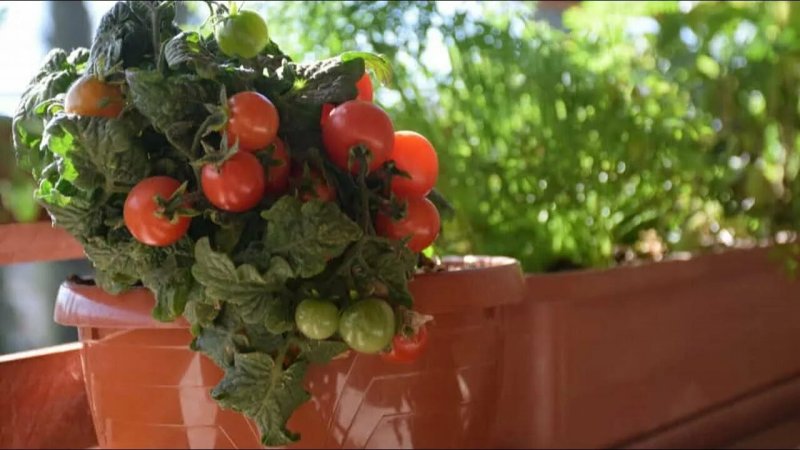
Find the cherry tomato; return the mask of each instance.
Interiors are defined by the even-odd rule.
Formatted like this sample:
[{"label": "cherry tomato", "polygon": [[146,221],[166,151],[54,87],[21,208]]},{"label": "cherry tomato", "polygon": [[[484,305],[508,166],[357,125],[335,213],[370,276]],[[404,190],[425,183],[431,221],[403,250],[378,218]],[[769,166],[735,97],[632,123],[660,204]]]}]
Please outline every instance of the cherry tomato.
[{"label": "cherry tomato", "polygon": [[277,137],[274,142],[275,148],[271,155],[272,162],[267,171],[265,190],[266,194],[282,194],[287,190],[290,170],[290,159],[283,142]]},{"label": "cherry tomato", "polygon": [[201,176],[201,183],[203,192],[208,200],[216,207],[226,211],[235,212],[241,212],[251,209],[259,203],[264,195],[266,183],[264,170],[257,158],[253,154],[241,151],[236,153],[222,164],[219,168],[212,164],[203,165]]},{"label": "cherry tomato", "polygon": [[395,321],[394,312],[387,302],[372,298],[355,303],[343,311],[339,323],[339,333],[344,341],[354,350],[364,353],[376,353],[386,348],[392,340],[395,330]]},{"label": "cherry tomato", "polygon": [[255,91],[246,91],[235,94],[228,99],[229,116],[227,125],[228,145],[233,146],[238,140],[239,150],[253,152],[265,148],[275,140],[279,126],[279,117],[277,109],[268,98]]},{"label": "cherry tomato", "polygon": [[434,242],[440,230],[440,217],[435,205],[425,198],[408,198],[406,216],[398,221],[394,221],[388,216],[379,212],[376,218],[376,230],[380,235],[394,239],[401,239],[412,236],[406,246],[414,252],[420,252]]},{"label": "cherry tomato", "polygon": [[322,105],[321,111],[320,126],[324,126],[328,119],[331,113],[335,107],[335,105],[331,103],[326,103]]},{"label": "cherry tomato", "polygon": [[294,182],[295,189],[298,193],[300,198],[304,203],[314,199],[318,199],[325,202],[334,201],[336,198],[336,192],[327,182],[318,170],[314,169],[310,171],[309,179],[310,183],[302,178],[302,174],[299,168],[297,170],[294,165],[292,168],[294,178]]},{"label": "cherry tomato", "polygon": [[[370,171],[379,167],[387,158],[392,149],[394,141],[394,129],[390,118],[381,108],[371,103],[357,100],[352,100],[335,107],[322,126],[322,135],[327,154],[333,163],[344,170],[348,170],[348,161],[351,149],[359,145],[366,147],[371,155],[368,167]],[[354,173],[358,173],[359,165],[356,161],[350,169]]]},{"label": "cherry tomato", "polygon": [[82,116],[115,118],[119,116],[124,106],[124,101],[120,87],[116,85],[105,83],[94,77],[89,75],[85,75],[74,82],[67,91],[64,103],[65,112]]},{"label": "cherry tomato", "polygon": [[229,15],[217,23],[214,31],[217,42],[223,53],[231,57],[252,58],[259,54],[269,42],[269,37],[267,25],[260,15],[252,11],[243,10]]},{"label": "cherry tomato", "polygon": [[339,313],[338,309],[334,303],[328,301],[316,299],[306,299],[299,304],[295,312],[295,321],[300,332],[309,338],[321,340],[326,339],[333,335],[338,330],[339,322]]},{"label": "cherry tomato", "polygon": [[392,341],[392,347],[390,351],[386,353],[382,353],[382,358],[387,361],[396,362],[413,362],[419,357],[424,349],[427,345],[428,337],[428,331],[424,325],[412,335],[408,336],[402,333],[395,335]]},{"label": "cherry tomato", "polygon": [[393,176],[391,188],[395,195],[405,198],[412,197],[425,197],[435,185],[438,174],[438,160],[436,152],[431,144],[424,136],[412,131],[399,131],[395,133],[393,149],[388,158],[394,161],[397,168],[407,173],[411,179],[400,176]]},{"label": "cherry tomato", "polygon": [[136,239],[144,244],[154,246],[168,246],[180,240],[186,233],[190,225],[191,218],[183,216],[177,216],[173,221],[161,215],[163,212],[155,200],[157,196],[164,200],[169,199],[180,186],[180,182],[174,178],[163,176],[155,176],[143,180],[136,184],[129,193],[124,204],[123,213],[124,222],[127,228]]},{"label": "cherry tomato", "polygon": [[368,102],[373,102],[373,86],[369,75],[365,72],[363,76],[359,80],[356,85],[358,92],[356,99]]}]

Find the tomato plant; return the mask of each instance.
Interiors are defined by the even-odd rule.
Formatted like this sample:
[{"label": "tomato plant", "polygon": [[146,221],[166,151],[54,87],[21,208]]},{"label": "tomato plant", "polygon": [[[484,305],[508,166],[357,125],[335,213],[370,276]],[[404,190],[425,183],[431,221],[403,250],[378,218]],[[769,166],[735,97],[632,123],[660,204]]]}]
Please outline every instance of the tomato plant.
[{"label": "tomato plant", "polygon": [[122,95],[121,88],[117,85],[106,83],[90,75],[86,75],[76,80],[70,87],[66,94],[64,102],[64,108],[67,113],[75,114],[81,116],[114,118],[118,117],[124,106],[124,100]]},{"label": "tomato plant", "polygon": [[431,245],[438,235],[440,228],[440,216],[434,204],[425,198],[409,198],[406,203],[406,213],[403,219],[395,220],[383,213],[378,213],[376,220],[376,229],[379,234],[394,239],[402,239],[411,236],[407,245],[413,252],[419,252]]},{"label": "tomato plant", "polygon": [[267,174],[265,182],[265,193],[270,194],[281,194],[285,192],[288,186],[290,169],[290,158],[286,150],[285,145],[281,139],[277,138],[273,141],[274,149],[270,155],[271,160],[267,168]]},{"label": "tomato plant", "polygon": [[386,348],[390,343],[395,331],[395,317],[392,309],[387,302],[375,298],[371,298],[356,302],[344,310],[341,316],[339,324],[339,333],[344,341],[354,350],[364,353],[376,353]]},{"label": "tomato plant", "polygon": [[[385,161],[392,148],[394,141],[394,129],[388,114],[379,107],[371,103],[353,99],[334,108],[322,126],[322,136],[327,154],[333,163],[344,170],[348,170],[348,164],[352,149],[360,145],[366,148],[369,154],[369,162],[368,167],[370,171],[375,170]],[[358,173],[359,165],[356,161],[349,169],[354,173]]]},{"label": "tomato plant", "polygon": [[259,54],[269,42],[268,28],[264,20],[256,12],[244,10],[245,11],[235,11],[220,20],[215,26],[214,35],[220,48],[226,55],[244,58],[252,58]]},{"label": "tomato plant", "polygon": [[369,75],[365,72],[363,76],[359,80],[356,85],[358,92],[356,99],[361,101],[372,102],[373,100],[373,86]]},{"label": "tomato plant", "polygon": [[428,334],[427,329],[423,324],[416,332],[412,331],[408,335],[402,332],[394,336],[392,342],[392,346],[390,351],[382,354],[382,358],[387,361],[408,363],[417,360],[427,345],[428,339]]},{"label": "tomato plant", "polygon": [[399,131],[395,133],[393,148],[388,159],[394,161],[397,168],[407,173],[410,178],[396,176],[392,178],[391,188],[395,195],[402,197],[423,197],[429,193],[436,183],[438,172],[438,160],[436,152],[431,144],[424,136],[412,131]]},{"label": "tomato plant", "polygon": [[317,299],[305,299],[297,307],[295,313],[295,321],[299,331],[309,338],[318,340],[327,339],[337,332],[339,324],[339,311],[335,304],[328,301]]},{"label": "tomato plant", "polygon": [[228,145],[233,146],[237,141],[240,150],[252,152],[263,149],[272,143],[276,138],[279,126],[279,117],[277,109],[268,98],[255,91],[246,91],[235,94],[228,99],[228,106],[229,114],[227,126]]},{"label": "tomato plant", "polygon": [[154,246],[168,246],[180,240],[186,233],[190,225],[191,219],[183,216],[167,217],[164,206],[157,203],[157,198],[166,201],[172,197],[181,184],[177,179],[164,176],[155,176],[143,180],[136,184],[128,194],[123,209],[123,217],[126,227],[136,239],[144,244]]},{"label": "tomato plant", "polygon": [[250,209],[257,205],[263,197],[266,185],[264,170],[257,158],[251,153],[239,151],[226,160],[218,167],[214,164],[203,165],[201,177],[202,190],[208,200],[216,207],[226,211],[235,212],[242,212]]}]

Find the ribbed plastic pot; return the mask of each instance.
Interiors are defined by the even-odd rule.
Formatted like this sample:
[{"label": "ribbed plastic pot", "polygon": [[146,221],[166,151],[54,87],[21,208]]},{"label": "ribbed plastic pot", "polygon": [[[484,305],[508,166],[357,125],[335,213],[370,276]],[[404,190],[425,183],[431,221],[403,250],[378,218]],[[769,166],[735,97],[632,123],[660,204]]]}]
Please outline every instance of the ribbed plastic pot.
[{"label": "ribbed plastic pot", "polygon": [[[446,259],[447,271],[417,276],[411,284],[416,309],[434,316],[434,323],[429,328],[429,345],[423,356],[413,364],[391,364],[376,356],[351,353],[328,364],[312,367],[305,381],[312,397],[292,417],[288,426],[302,435],[295,447],[320,448],[420,448],[493,447],[501,441],[503,386],[516,362],[508,350],[503,328],[508,311],[525,300],[525,282],[519,264],[513,259],[498,257],[471,257]],[[187,348],[191,338],[186,321],[159,323],[149,315],[154,301],[149,291],[137,288],[120,295],[111,295],[96,287],[67,282],[61,286],[55,312],[55,322],[77,327],[83,344],[82,357],[84,374],[99,445],[104,448],[250,448],[260,446],[259,433],[252,423],[237,413],[219,408],[209,395],[223,374],[210,359]]]}]

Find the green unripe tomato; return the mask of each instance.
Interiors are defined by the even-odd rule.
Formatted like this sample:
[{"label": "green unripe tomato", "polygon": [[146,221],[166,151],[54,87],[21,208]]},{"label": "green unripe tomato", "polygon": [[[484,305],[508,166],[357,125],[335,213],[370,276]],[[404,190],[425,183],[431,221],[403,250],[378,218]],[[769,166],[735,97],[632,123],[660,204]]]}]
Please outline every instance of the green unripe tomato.
[{"label": "green unripe tomato", "polygon": [[388,347],[395,333],[395,315],[390,305],[385,301],[373,298],[360,301],[345,309],[339,321],[339,332],[343,340],[354,350],[364,353],[376,353]]},{"label": "green unripe tomato", "polygon": [[215,28],[215,37],[222,52],[231,57],[252,58],[259,54],[269,42],[269,36],[266,23],[258,14],[252,11],[243,10],[227,16],[218,22]]},{"label": "green unripe tomato", "polygon": [[333,335],[337,330],[339,325],[339,311],[335,304],[327,301],[315,299],[306,299],[299,304],[295,312],[295,320],[298,328],[302,334],[309,338],[319,340],[326,339]]}]

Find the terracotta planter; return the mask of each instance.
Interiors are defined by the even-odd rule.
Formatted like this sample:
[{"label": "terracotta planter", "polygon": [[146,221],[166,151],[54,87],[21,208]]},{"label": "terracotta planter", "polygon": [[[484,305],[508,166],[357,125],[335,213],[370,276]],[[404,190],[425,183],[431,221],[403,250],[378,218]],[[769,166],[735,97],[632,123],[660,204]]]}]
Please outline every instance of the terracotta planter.
[{"label": "terracotta planter", "polygon": [[[312,367],[306,381],[313,398],[296,412],[288,426],[302,434],[301,447],[492,447],[497,441],[495,433],[500,414],[498,390],[509,361],[505,360],[501,309],[524,302],[524,280],[517,261],[505,258],[480,258],[478,268],[418,276],[410,285],[420,311],[435,315],[435,324],[430,327],[428,351],[413,365],[388,364],[379,357],[352,353],[325,366]],[[56,322],[78,327],[83,346],[82,361],[90,403],[100,446],[107,448],[161,447],[166,448],[238,448],[259,446],[259,436],[253,425],[237,413],[220,409],[208,394],[211,388],[220,380],[222,373],[211,361],[187,348],[191,338],[186,322],[158,323],[150,317],[153,300],[148,290],[136,289],[119,296],[110,295],[95,287],[65,283],[60,291],[55,314]]]},{"label": "terracotta planter", "polygon": [[[417,364],[409,366],[388,365],[379,358],[355,355],[312,370],[307,381],[314,398],[295,414],[290,425],[304,434],[299,446],[312,447],[715,447],[724,446],[794,412],[800,401],[800,355],[800,282],[790,280],[778,264],[768,258],[769,249],[737,251],[639,267],[528,276],[524,283],[516,263],[503,259],[484,261],[490,268],[421,276],[411,285],[419,308],[436,316],[429,350]],[[151,297],[142,289],[114,298],[92,287],[63,285],[56,312],[57,322],[78,326],[84,343],[82,364],[101,447],[208,446],[254,446],[258,442],[254,429],[238,415],[218,409],[207,393],[221,375],[213,363],[185,348],[190,338],[182,323],[163,325],[150,319]]]},{"label": "terracotta planter", "polygon": [[797,413],[797,396],[792,397],[782,385],[800,375],[800,281],[793,281],[783,270],[781,262],[771,259],[769,247],[702,256],[688,261],[673,261],[634,267],[527,276],[528,301],[507,310],[510,314],[504,332],[509,344],[503,349],[520,360],[512,372],[505,372],[500,408],[507,419],[498,425],[499,446],[550,447],[720,447],[757,430],[785,414]]}]

